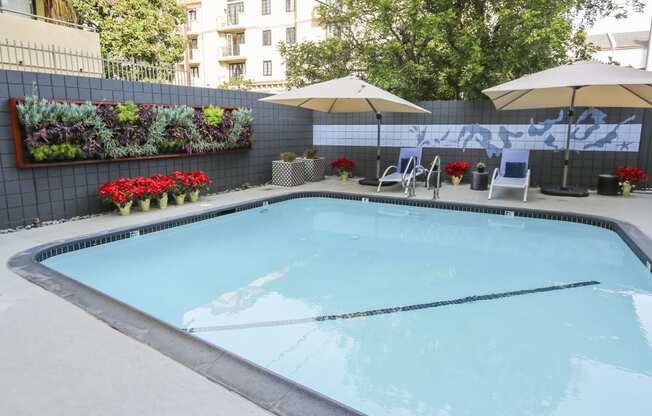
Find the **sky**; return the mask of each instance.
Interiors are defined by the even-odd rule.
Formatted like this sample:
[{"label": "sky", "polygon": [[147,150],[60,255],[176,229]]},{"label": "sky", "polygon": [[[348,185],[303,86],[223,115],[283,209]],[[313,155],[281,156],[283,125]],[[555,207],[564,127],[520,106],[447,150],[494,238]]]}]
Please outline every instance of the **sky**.
[{"label": "sky", "polygon": [[652,0],[645,0],[646,6],[643,13],[637,13],[631,12],[627,19],[606,18],[598,21],[594,26],[586,31],[590,34],[612,32],[627,32],[649,30],[652,18]]}]

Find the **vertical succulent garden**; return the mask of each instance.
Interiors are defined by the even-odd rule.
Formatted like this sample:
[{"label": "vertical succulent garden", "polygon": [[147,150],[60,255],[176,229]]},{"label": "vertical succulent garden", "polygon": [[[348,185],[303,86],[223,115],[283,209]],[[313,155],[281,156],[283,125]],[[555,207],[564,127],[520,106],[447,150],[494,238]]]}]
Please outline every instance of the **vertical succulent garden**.
[{"label": "vertical succulent garden", "polygon": [[16,106],[21,132],[21,141],[27,151],[29,162],[43,163],[59,161],[91,160],[133,158],[169,154],[209,153],[238,148],[245,148],[251,146],[253,117],[250,110],[243,108],[231,109],[212,106],[201,108],[139,104],[129,102],[117,104],[105,103],[76,103],[52,101],[30,97]]}]

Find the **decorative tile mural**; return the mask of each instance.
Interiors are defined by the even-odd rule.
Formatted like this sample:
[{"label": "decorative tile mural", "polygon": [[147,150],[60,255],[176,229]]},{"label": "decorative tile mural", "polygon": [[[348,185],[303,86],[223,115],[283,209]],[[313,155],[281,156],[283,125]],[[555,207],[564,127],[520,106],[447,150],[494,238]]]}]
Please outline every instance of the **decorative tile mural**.
[{"label": "decorative tile mural", "polygon": [[[567,127],[565,115],[565,110],[560,110],[558,116],[550,119],[538,120],[531,119],[529,124],[449,124],[409,125],[383,124],[381,131],[381,146],[386,147],[412,147],[416,146],[463,149],[484,149],[488,157],[499,156],[505,148],[558,151],[565,148]],[[580,113],[571,129],[571,150],[638,152],[642,126],[633,115],[622,120],[617,124],[609,124],[605,122],[607,114],[598,108],[590,108]],[[376,146],[377,125],[373,124],[365,125],[313,125],[313,144],[329,146]]]}]

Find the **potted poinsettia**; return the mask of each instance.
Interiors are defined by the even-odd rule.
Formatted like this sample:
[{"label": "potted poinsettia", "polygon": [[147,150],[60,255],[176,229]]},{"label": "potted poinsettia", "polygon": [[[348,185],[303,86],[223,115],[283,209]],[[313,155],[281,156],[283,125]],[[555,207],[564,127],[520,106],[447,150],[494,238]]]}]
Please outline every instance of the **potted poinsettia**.
[{"label": "potted poinsettia", "polygon": [[150,178],[141,177],[133,178],[133,190],[134,198],[139,206],[140,210],[145,212],[150,210],[150,203],[152,198],[156,197],[160,192],[159,185],[155,181]]},{"label": "potted poinsettia", "polygon": [[460,184],[465,173],[467,171],[471,168],[471,165],[467,162],[464,161],[462,162],[453,161],[448,163],[446,167],[446,173],[450,176],[452,184],[456,186]]},{"label": "potted poinsettia", "polygon": [[189,198],[190,202],[194,202],[198,201],[199,197],[201,191],[207,191],[209,188],[209,186],[212,182],[208,177],[203,171],[197,171],[186,174],[189,179],[190,183],[189,188]]},{"label": "potted poinsettia", "polygon": [[648,176],[642,168],[636,167],[624,166],[620,166],[614,170],[615,175],[619,177],[621,182],[622,195],[627,196],[631,194],[632,189],[636,186],[637,182],[647,180]]},{"label": "potted poinsettia", "polygon": [[288,187],[300,185],[305,183],[304,159],[297,159],[297,155],[292,152],[285,152],[280,154],[280,160],[276,160],[272,162],[272,183],[275,185]]},{"label": "potted poinsettia", "polygon": [[133,189],[133,180],[128,178],[122,178],[102,185],[98,191],[98,195],[103,201],[114,204],[118,209],[119,214],[125,216],[130,214],[134,196]]},{"label": "potted poinsettia", "polygon": [[319,181],[324,179],[325,169],[326,166],[324,157],[319,157],[317,154],[317,150],[313,148],[305,150],[303,160],[304,164],[305,180],[310,182]]},{"label": "potted poinsettia", "polygon": [[348,178],[352,176],[354,167],[355,167],[355,162],[345,157],[339,157],[331,162],[331,167],[335,173],[337,175],[344,181],[348,180]]},{"label": "potted poinsettia", "polygon": [[170,188],[170,192],[173,196],[177,205],[184,205],[186,197],[189,191],[190,185],[191,184],[190,179],[187,174],[179,171],[175,171],[170,175],[173,181],[173,184]]},{"label": "potted poinsettia", "polygon": [[152,198],[156,199],[160,209],[165,209],[168,205],[168,195],[171,189],[175,183],[174,179],[168,175],[154,174],[149,178],[156,184],[154,187],[155,192],[152,193]]}]

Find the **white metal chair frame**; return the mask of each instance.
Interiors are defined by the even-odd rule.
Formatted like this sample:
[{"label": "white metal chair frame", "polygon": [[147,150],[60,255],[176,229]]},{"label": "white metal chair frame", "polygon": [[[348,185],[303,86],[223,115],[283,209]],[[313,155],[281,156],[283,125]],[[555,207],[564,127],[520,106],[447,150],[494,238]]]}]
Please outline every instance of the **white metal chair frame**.
[{"label": "white metal chair frame", "polygon": [[[411,187],[415,187],[417,177],[426,170],[423,166],[417,164],[417,158],[413,154],[409,159],[402,175],[400,183],[404,190],[406,196],[414,195],[414,191],[409,189]],[[393,169],[397,171],[399,169],[397,165],[391,165],[386,168],[381,177],[377,188],[377,192],[380,192],[382,186],[383,180],[390,172]],[[415,165],[415,168],[410,170],[411,165]]]},{"label": "white metal chair frame", "polygon": [[488,198],[489,200],[492,199],[494,188],[495,187],[509,188],[516,189],[524,189],[523,202],[527,202],[527,197],[530,181],[530,169],[528,168],[525,179],[526,179],[523,184],[514,184],[500,183],[496,184],[495,181],[499,174],[499,168],[495,168],[492,175]]}]

